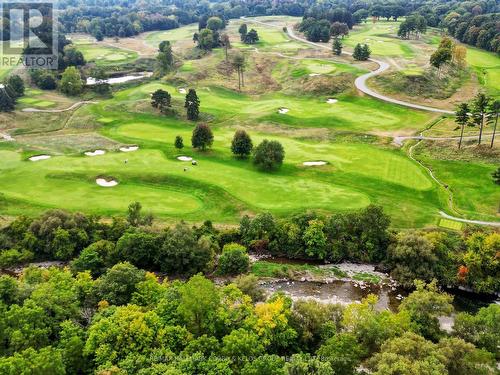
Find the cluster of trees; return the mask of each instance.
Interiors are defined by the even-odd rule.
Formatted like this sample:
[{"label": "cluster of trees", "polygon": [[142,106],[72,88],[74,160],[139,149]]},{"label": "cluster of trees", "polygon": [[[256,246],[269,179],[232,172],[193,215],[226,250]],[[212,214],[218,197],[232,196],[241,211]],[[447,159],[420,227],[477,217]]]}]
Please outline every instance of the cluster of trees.
[{"label": "cluster of trees", "polygon": [[226,26],[226,22],[220,18],[216,16],[205,19],[201,17],[199,24],[199,31],[193,35],[193,41],[197,43],[198,48],[205,51],[209,51],[214,48],[221,47],[223,44],[222,39],[226,40],[226,37],[222,38],[220,34],[221,29],[222,31]]},{"label": "cluster of trees", "polygon": [[[371,295],[360,303],[345,306],[321,303],[311,300],[293,301],[279,292],[265,299],[254,276],[237,277],[232,283],[217,285],[201,275],[196,275],[185,281],[161,281],[154,275],[125,262],[106,269],[100,276],[58,268],[41,269],[34,267],[26,268],[21,277],[0,276],[0,338],[0,372],[7,374],[35,373],[56,375],[71,374],[139,374],[143,375],[170,374],[258,374],[291,375],[298,374],[355,375],[361,365],[377,375],[430,373],[448,375],[493,375],[495,371],[495,355],[498,359],[500,306],[494,304],[482,309],[475,315],[458,313],[452,333],[448,334],[440,330],[438,318],[453,311],[450,296],[439,292],[433,284],[418,283],[416,291],[408,296],[396,312],[376,310],[377,297]],[[227,253],[238,253],[238,247],[228,248]]]},{"label": "cluster of trees", "polygon": [[257,32],[255,29],[251,29],[249,32],[247,24],[243,23],[239,28],[239,32],[241,41],[246,44],[255,44],[259,41],[259,37]]},{"label": "cluster of trees", "polygon": [[[171,110],[172,106],[172,99],[171,94],[161,88],[151,94],[151,106],[156,109],[157,109],[162,113],[167,113]],[[186,94],[184,106],[186,110],[186,115],[189,120],[194,121],[199,120],[199,113],[200,101],[195,89],[189,89],[188,93]]]},{"label": "cluster of trees", "polygon": [[0,84],[0,112],[9,112],[14,110],[17,99],[24,96],[25,87],[22,78],[18,75],[10,75],[4,82]]},{"label": "cluster of trees", "polygon": [[500,111],[500,101],[488,96],[483,93],[478,93],[474,99],[469,103],[465,102],[458,105],[456,112],[455,121],[461,128],[460,138],[458,148],[460,149],[462,145],[464,131],[466,126],[475,127],[479,128],[478,145],[481,145],[485,126],[489,126],[493,128],[490,144],[490,148],[493,149]]},{"label": "cluster of trees", "polygon": [[466,58],[467,52],[466,48],[453,42],[449,37],[443,37],[437,49],[430,57],[430,64],[440,72],[443,66],[450,66],[454,69],[462,69],[466,67]]},{"label": "cluster of trees", "polygon": [[500,21],[499,8],[496,13],[486,14],[483,9],[484,4],[480,5],[478,4],[472,8],[470,12],[459,13],[455,11],[448,13],[443,22],[449,33],[462,42],[493,52],[500,53],[500,32],[497,26]]},{"label": "cluster of trees", "polygon": [[427,29],[427,23],[426,19],[422,16],[417,14],[418,15],[412,15],[407,17],[400,25],[398,31],[397,35],[403,39],[409,39],[413,35],[418,39],[420,35],[425,33]]},{"label": "cluster of trees", "polygon": [[352,57],[356,60],[361,61],[365,61],[369,59],[371,55],[371,50],[367,44],[359,44],[359,43],[355,46]]}]

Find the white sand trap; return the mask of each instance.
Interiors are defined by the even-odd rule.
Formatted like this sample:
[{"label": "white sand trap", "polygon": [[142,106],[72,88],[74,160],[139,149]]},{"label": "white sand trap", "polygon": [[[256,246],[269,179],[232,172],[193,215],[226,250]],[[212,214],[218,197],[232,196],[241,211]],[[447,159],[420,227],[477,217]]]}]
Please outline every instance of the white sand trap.
[{"label": "white sand trap", "polygon": [[285,114],[289,112],[289,109],[287,108],[280,108],[278,111],[279,114]]},{"label": "white sand trap", "polygon": [[379,40],[376,42],[380,43],[384,43],[384,41],[383,40]]},{"label": "white sand trap", "polygon": [[118,183],[115,179],[107,180],[104,178],[97,178],[96,181],[97,184],[102,187],[113,187],[118,185]]},{"label": "white sand trap", "polygon": [[328,98],[327,101],[328,104],[334,104],[338,102],[338,100],[333,98]]},{"label": "white sand trap", "polygon": [[8,142],[14,141],[14,138],[11,136],[7,134],[1,134],[0,132],[0,138],[4,139],[6,141],[10,141]]},{"label": "white sand trap", "polygon": [[327,165],[328,163],[324,161],[311,161],[307,162],[304,162],[303,165],[306,166],[320,166]]},{"label": "white sand trap", "polygon": [[38,156],[33,156],[29,158],[29,160],[35,162],[37,161],[50,159],[52,157],[49,155],[36,155]]},{"label": "white sand trap", "polygon": [[194,160],[190,157],[186,156],[180,156],[176,158],[180,161],[187,162]]},{"label": "white sand trap", "polygon": [[179,93],[183,94],[187,94],[187,90],[184,88],[180,88],[179,91]]},{"label": "white sand trap", "polygon": [[321,76],[321,74],[319,73],[312,73],[308,75],[310,76],[308,77],[312,77]]},{"label": "white sand trap", "polygon": [[121,147],[119,150],[123,152],[131,152],[136,151],[140,148],[137,146],[128,146],[124,147]]},{"label": "white sand trap", "polygon": [[103,155],[107,152],[104,150],[97,150],[93,151],[90,151],[83,153],[87,156],[92,156],[90,157],[96,156]]}]

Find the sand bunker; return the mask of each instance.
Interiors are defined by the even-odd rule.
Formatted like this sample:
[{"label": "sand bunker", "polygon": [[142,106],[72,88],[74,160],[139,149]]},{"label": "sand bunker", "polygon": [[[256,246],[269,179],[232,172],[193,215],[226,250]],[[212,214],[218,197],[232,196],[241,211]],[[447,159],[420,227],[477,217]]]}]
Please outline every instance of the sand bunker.
[{"label": "sand bunker", "polygon": [[123,152],[131,152],[136,151],[140,148],[137,146],[128,146],[124,147],[121,147],[119,150]]},{"label": "sand bunker", "polygon": [[179,91],[179,93],[184,94],[188,93],[186,92],[188,91],[184,88],[180,88]]},{"label": "sand bunker", "polygon": [[330,104],[334,104],[338,102],[338,100],[333,98],[329,98],[328,100],[327,98],[327,103]]},{"label": "sand bunker", "polygon": [[176,158],[180,161],[187,162],[194,160],[190,157],[186,156],[180,156]]},{"label": "sand bunker", "polygon": [[309,161],[302,164],[305,166],[322,166],[328,164],[326,161]]},{"label": "sand bunker", "polygon": [[45,160],[51,158],[51,156],[49,155],[36,155],[38,156],[33,156],[29,158],[29,160],[34,162],[36,161]]},{"label": "sand bunker", "polygon": [[113,179],[107,180],[107,179],[100,177],[102,178],[97,178],[96,181],[97,184],[102,187],[113,187],[118,185],[118,181],[117,181]]},{"label": "sand bunker", "polygon": [[278,111],[279,114],[285,114],[289,112],[289,109],[287,108],[280,108]]},{"label": "sand bunker", "polygon": [[87,156],[92,156],[90,157],[101,155],[103,155],[107,152],[104,150],[96,150],[94,151],[90,151],[83,153]]},{"label": "sand bunker", "polygon": [[7,134],[1,134],[0,132],[0,138],[4,139],[6,141],[10,141],[8,142],[14,141],[14,138]]}]

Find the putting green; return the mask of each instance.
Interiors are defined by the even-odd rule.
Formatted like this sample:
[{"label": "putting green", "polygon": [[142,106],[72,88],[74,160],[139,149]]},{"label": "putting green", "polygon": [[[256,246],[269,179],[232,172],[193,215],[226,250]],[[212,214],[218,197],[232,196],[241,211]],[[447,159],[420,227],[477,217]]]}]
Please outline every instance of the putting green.
[{"label": "putting green", "polygon": [[91,61],[96,63],[96,65],[105,65],[125,63],[134,61],[138,58],[138,54],[135,52],[122,49],[115,47],[99,44],[77,44],[77,49],[81,51],[87,61]]}]

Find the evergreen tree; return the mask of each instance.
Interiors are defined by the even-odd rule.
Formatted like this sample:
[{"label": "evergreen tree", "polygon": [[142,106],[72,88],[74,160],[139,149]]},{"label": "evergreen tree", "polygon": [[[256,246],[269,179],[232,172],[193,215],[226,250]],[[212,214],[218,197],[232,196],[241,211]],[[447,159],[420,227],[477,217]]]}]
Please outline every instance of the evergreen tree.
[{"label": "evergreen tree", "polygon": [[95,35],[96,40],[98,41],[102,41],[104,38],[104,36],[101,30],[98,30]]},{"label": "evergreen tree", "polygon": [[363,59],[366,60],[368,60],[370,58],[371,54],[371,50],[367,44],[364,44],[362,48]]},{"label": "evergreen tree", "polygon": [[185,106],[187,113],[187,117],[188,119],[193,121],[198,120],[199,116],[199,111],[200,101],[195,90],[196,89],[189,89],[189,91],[187,95],[186,96],[185,102]]},{"label": "evergreen tree", "polygon": [[237,53],[233,56],[232,63],[233,67],[237,70],[238,76],[238,87],[239,91],[241,91],[241,87],[244,86],[244,76],[245,64],[246,64],[245,60],[245,56],[241,53]]},{"label": "evergreen tree", "polygon": [[6,89],[4,85],[0,85],[0,112],[9,112],[14,110],[14,107],[15,103],[13,98],[8,94]]},{"label": "evergreen tree", "polygon": [[473,101],[471,111],[473,124],[479,127],[480,130],[478,144],[480,145],[482,142],[482,136],[484,127],[485,119],[490,102],[491,98],[487,96],[483,93],[478,93]]},{"label": "evergreen tree", "polygon": [[244,43],[247,44],[255,44],[259,41],[259,37],[257,32],[255,29],[251,29],[246,35],[244,39]]},{"label": "evergreen tree", "polygon": [[248,28],[246,24],[245,23],[240,26],[238,31],[240,35],[241,41],[244,42],[246,38],[246,36],[248,32]]},{"label": "evergreen tree", "polygon": [[341,55],[343,47],[342,43],[339,38],[334,38],[332,48],[335,55]]},{"label": "evergreen tree", "polygon": [[183,142],[183,138],[180,136],[176,136],[174,145],[176,149],[181,150],[184,146]]},{"label": "evergreen tree", "polygon": [[194,129],[192,135],[192,145],[193,147],[203,151],[212,146],[214,137],[212,131],[208,125],[203,123],[199,123]]},{"label": "evergreen tree", "polygon": [[231,150],[233,154],[242,157],[247,157],[251,152],[253,148],[252,140],[248,134],[245,130],[237,130],[234,135],[231,146]]},{"label": "evergreen tree", "polygon": [[15,97],[20,97],[24,95],[25,87],[24,82],[20,76],[18,75],[11,75],[8,79],[6,83],[13,91],[15,93]]},{"label": "evergreen tree", "polygon": [[171,95],[166,91],[161,89],[157,89],[152,95],[152,98],[151,103],[152,107],[158,109],[163,113],[165,113],[167,109],[171,107]]},{"label": "evergreen tree", "polygon": [[365,61],[369,59],[371,54],[371,51],[368,45],[364,44],[363,45],[358,43],[355,47],[353,54],[353,58],[356,60],[361,61]]},{"label": "evergreen tree", "polygon": [[497,129],[498,121],[500,113],[500,100],[494,100],[490,105],[488,111],[488,120],[487,120],[489,124],[493,124],[493,130],[491,142],[490,147],[493,148],[494,144],[496,131]]},{"label": "evergreen tree", "polygon": [[458,149],[462,149],[461,148],[463,137],[465,127],[469,122],[469,108],[467,103],[462,103],[457,107],[455,122],[459,125],[461,126],[461,132]]},{"label": "evergreen tree", "polygon": [[170,41],[162,41],[159,46],[159,52],[157,58],[157,63],[161,74],[167,73],[171,70],[174,65],[174,58]]}]

